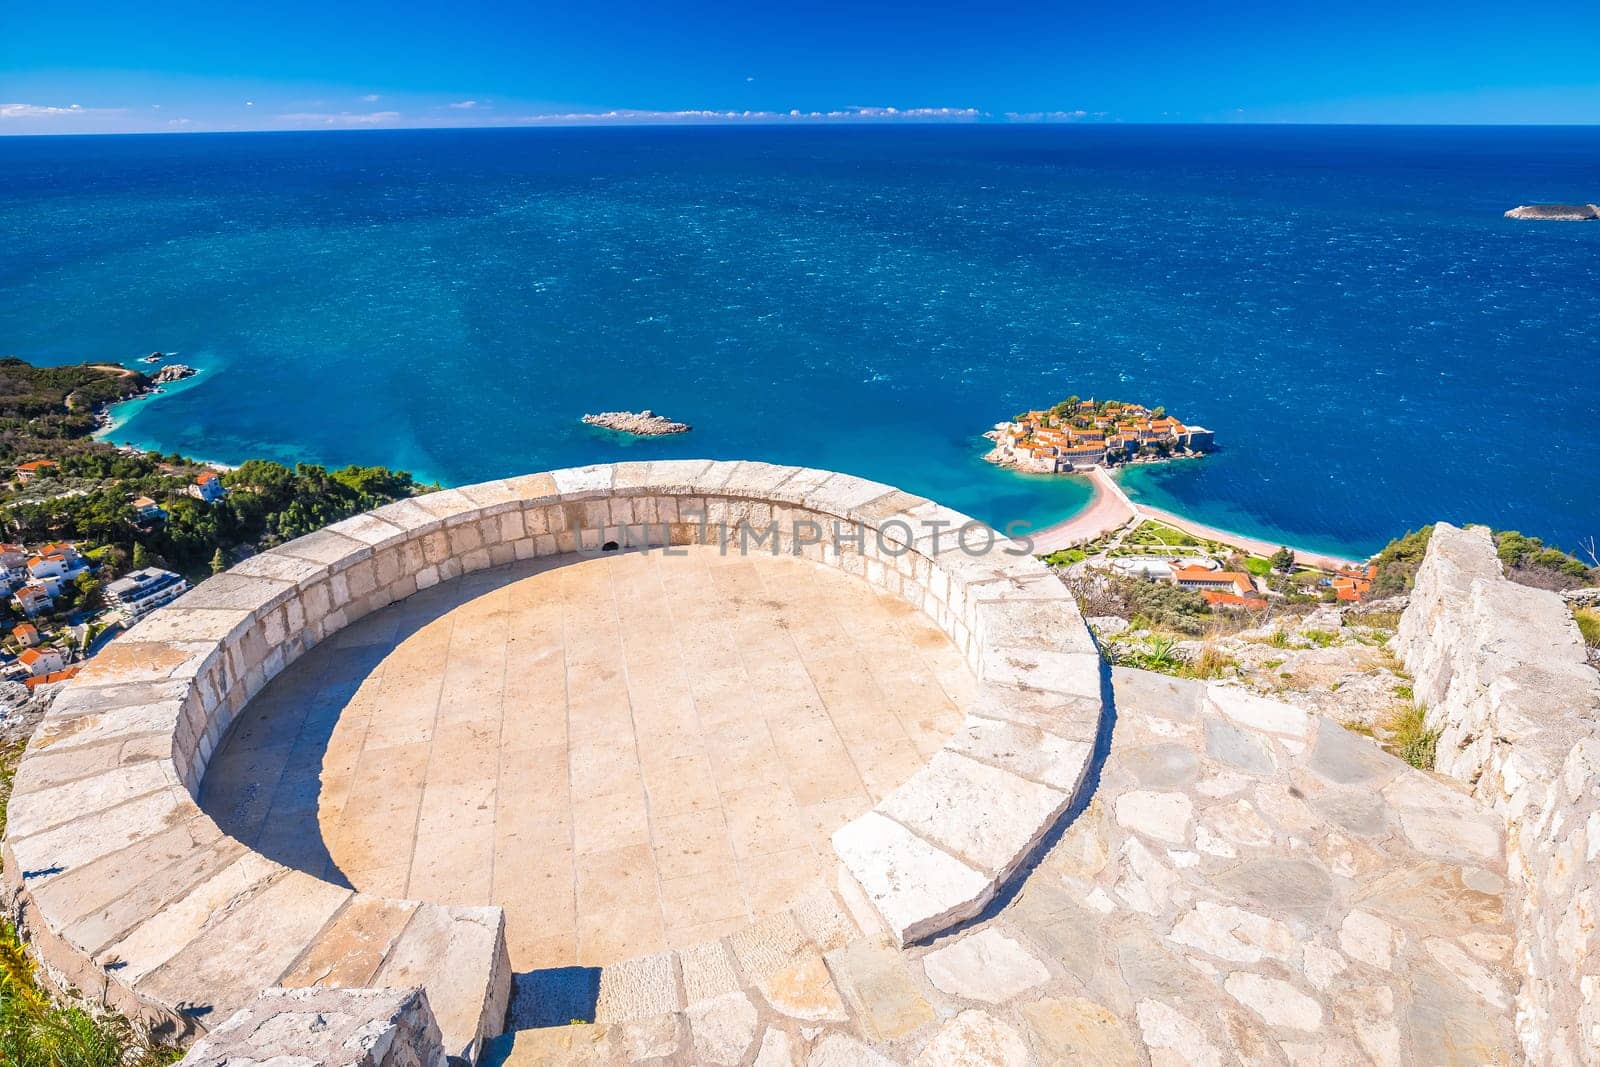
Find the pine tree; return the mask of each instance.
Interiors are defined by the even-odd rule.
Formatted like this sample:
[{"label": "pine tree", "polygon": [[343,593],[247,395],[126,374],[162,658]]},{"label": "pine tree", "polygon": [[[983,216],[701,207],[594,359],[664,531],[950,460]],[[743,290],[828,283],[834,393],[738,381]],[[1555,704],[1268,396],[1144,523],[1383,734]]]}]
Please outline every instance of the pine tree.
[{"label": "pine tree", "polygon": [[215,551],[210,561],[210,570],[213,575],[223,572],[227,566],[221,549],[219,546]]},{"label": "pine tree", "polygon": [[132,565],[133,569],[138,570],[143,569],[151,565],[151,558],[147,549],[140,542],[135,542],[133,547],[132,560]]}]

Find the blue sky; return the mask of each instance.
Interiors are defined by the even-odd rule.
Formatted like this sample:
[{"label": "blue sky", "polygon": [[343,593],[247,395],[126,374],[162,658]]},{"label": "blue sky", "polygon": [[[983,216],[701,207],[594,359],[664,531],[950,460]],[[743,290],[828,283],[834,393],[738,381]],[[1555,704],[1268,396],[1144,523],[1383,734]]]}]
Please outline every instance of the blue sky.
[{"label": "blue sky", "polygon": [[1501,1],[1297,3],[943,3],[680,3],[411,5],[355,2],[60,4],[10,0],[0,26],[0,134],[648,122],[1126,121],[1600,123],[1600,2],[1559,0],[1532,13]]}]

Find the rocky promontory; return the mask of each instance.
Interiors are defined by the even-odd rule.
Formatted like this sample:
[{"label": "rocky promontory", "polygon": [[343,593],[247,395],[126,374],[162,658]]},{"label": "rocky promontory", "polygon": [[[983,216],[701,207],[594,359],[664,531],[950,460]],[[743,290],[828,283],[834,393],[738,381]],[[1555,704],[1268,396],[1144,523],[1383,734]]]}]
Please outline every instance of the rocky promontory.
[{"label": "rocky promontory", "polygon": [[1524,220],[1563,221],[1593,221],[1600,220],[1600,205],[1592,204],[1544,204],[1522,205],[1505,212],[1506,218]]},{"label": "rocky promontory", "polygon": [[185,379],[198,373],[195,368],[182,364],[171,364],[162,368],[152,377],[152,381],[157,385],[167,384]]},{"label": "rocky promontory", "polygon": [[657,436],[684,433],[692,429],[689,424],[668,419],[647,409],[637,413],[622,411],[585,414],[581,420],[584,424],[638,436]]}]

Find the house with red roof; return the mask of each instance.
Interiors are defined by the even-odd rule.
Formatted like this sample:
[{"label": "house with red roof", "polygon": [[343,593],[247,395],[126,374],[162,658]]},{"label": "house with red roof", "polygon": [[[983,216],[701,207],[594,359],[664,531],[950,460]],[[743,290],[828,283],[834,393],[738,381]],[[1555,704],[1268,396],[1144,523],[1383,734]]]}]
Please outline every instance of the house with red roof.
[{"label": "house with red roof", "polygon": [[28,670],[29,676],[34,677],[46,675],[63,670],[66,665],[65,655],[62,651],[53,647],[32,647],[24,650],[18,657],[18,662]]},{"label": "house with red roof", "polygon": [[1173,571],[1172,583],[1181,587],[1205,591],[1229,593],[1243,597],[1255,592],[1254,580],[1250,575],[1240,572],[1215,571],[1200,567],[1181,567]]},{"label": "house with red roof", "polygon": [[15,469],[15,479],[18,485],[25,485],[35,477],[56,472],[59,468],[57,461],[46,459],[40,459],[18,465]]},{"label": "house with red roof", "polygon": [[188,494],[206,503],[214,503],[226,497],[227,491],[217,471],[205,471],[195,477],[193,482],[188,488]]}]

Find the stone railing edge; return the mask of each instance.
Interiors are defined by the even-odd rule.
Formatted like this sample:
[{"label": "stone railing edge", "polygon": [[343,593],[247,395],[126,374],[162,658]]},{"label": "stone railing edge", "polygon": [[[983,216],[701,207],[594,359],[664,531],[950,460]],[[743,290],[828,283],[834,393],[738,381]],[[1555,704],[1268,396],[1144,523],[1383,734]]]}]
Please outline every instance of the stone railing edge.
[{"label": "stone railing edge", "polygon": [[[344,967],[360,984],[416,977],[389,962],[427,940],[417,925],[487,924],[472,965],[488,971],[479,1019],[452,1018],[438,989],[428,989],[448,1038],[469,1048],[500,1025],[509,978],[499,909],[450,909],[370,898],[275,865],[225,837],[194,801],[206,764],[244,703],[305,651],[363,615],[465,573],[546,554],[704,541],[712,532],[779,524],[775,545],[835,565],[915,604],[961,648],[982,682],[982,695],[962,731],[912,780],[835,837],[843,867],[868,903],[903,943],[974,914],[1015,870],[1074,797],[1086,771],[1100,717],[1100,659],[1069,595],[1043,565],[968,517],[886,485],[832,472],[740,461],[681,460],[572,468],[450,489],[380,507],[246,560],[152,615],[100,655],[58,699],[19,767],[4,855],[7,887],[38,954],[55,977],[150,1025],[183,1029],[206,1024],[183,1013],[188,985],[205,976],[199,942],[227,916],[295,913],[299,924],[273,931],[286,958],[245,959],[238,945],[226,977],[243,987],[315,975],[307,965],[356,913],[386,914],[396,924],[376,957]],[[875,534],[840,547],[794,524],[852,523]],[[906,872],[926,868],[943,874],[921,898],[892,889]],[[950,538],[960,528],[986,533],[983,553]],[[943,793],[963,798],[963,819],[938,814]]]}]

